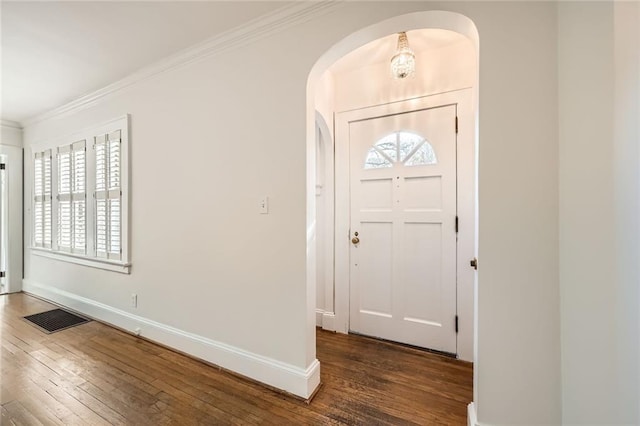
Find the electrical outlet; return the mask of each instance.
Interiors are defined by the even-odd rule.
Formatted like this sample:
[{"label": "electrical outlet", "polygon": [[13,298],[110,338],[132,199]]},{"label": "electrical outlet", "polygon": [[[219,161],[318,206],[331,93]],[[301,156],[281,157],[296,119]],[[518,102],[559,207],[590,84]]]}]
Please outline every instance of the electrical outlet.
[{"label": "electrical outlet", "polygon": [[133,293],[132,295],[131,293],[131,306],[135,308],[137,308],[137,294]]}]

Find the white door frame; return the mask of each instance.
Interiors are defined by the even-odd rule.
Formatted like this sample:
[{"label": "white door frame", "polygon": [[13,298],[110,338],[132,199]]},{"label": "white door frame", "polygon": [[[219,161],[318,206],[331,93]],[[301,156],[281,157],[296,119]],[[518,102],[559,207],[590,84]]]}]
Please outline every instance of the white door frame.
[{"label": "white door frame", "polygon": [[0,144],[0,155],[6,165],[5,176],[5,192],[3,201],[4,207],[6,229],[2,233],[5,245],[5,251],[4,255],[6,270],[6,275],[4,279],[5,291],[9,293],[19,292],[22,288],[23,250],[23,152],[22,146],[6,145]]},{"label": "white door frame", "polygon": [[469,261],[474,255],[476,225],[475,220],[476,190],[476,151],[474,133],[476,127],[472,101],[473,89],[467,88],[440,94],[338,113],[335,116],[335,273],[335,331],[345,333],[349,331],[349,279],[350,228],[349,153],[349,123],[354,121],[453,104],[457,104],[458,124],[457,147],[457,199],[459,223],[457,250],[457,307],[459,322],[459,329],[457,337],[457,354],[460,359],[473,361],[474,309],[474,271],[469,266]]},{"label": "white door frame", "polygon": [[[7,175],[8,170],[6,169],[8,161],[5,155],[0,155],[0,229],[0,271],[3,275],[7,273],[8,259],[7,253],[9,246],[9,241],[7,231],[8,225],[7,214],[9,206],[8,205],[8,182]],[[8,292],[7,276],[0,276],[0,295]]]},{"label": "white door frame", "polygon": [[335,317],[334,310],[334,187],[334,149],[333,136],[324,118],[320,112],[316,111],[315,117],[317,135],[316,140],[318,147],[316,158],[317,176],[322,176],[321,183],[316,182],[316,199],[319,203],[318,196],[322,197],[321,206],[316,209],[317,216],[316,221],[316,238],[317,270],[323,269],[324,282],[317,281],[316,286],[322,288],[324,303],[321,307],[316,301],[316,325],[328,330],[334,331],[335,327],[333,322]]}]

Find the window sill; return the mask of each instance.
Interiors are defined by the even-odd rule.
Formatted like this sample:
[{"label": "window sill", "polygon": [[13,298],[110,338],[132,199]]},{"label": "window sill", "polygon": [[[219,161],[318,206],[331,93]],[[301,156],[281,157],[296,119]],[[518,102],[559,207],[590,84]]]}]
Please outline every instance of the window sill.
[{"label": "window sill", "polygon": [[88,257],[83,255],[53,251],[52,250],[38,247],[31,247],[31,250],[34,255],[77,264],[90,267],[117,272],[125,274],[129,274],[130,272],[131,264],[126,262],[104,259]]}]

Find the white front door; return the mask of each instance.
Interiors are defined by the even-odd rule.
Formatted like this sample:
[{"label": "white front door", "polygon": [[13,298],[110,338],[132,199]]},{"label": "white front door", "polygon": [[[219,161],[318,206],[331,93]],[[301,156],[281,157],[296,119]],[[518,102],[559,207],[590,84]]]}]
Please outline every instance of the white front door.
[{"label": "white front door", "polygon": [[456,150],[456,104],[349,122],[350,206],[350,228],[352,241],[350,253],[350,330],[362,334],[456,354]]}]

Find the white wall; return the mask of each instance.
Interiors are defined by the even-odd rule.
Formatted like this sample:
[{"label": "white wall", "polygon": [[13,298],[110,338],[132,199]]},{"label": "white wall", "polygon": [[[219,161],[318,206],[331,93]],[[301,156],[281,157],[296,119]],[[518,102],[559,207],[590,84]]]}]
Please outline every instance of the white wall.
[{"label": "white wall", "polygon": [[616,356],[618,365],[623,366],[618,389],[621,420],[640,425],[640,340],[640,268],[637,263],[640,256],[640,2],[615,2],[614,7],[614,61],[615,65],[614,98],[614,197],[616,230],[616,288],[617,298],[616,307],[617,327],[619,327]]},{"label": "white wall", "polygon": [[22,129],[15,123],[7,123],[3,122],[0,126],[0,154],[6,161],[6,171],[8,194],[7,199],[8,203],[7,220],[8,229],[7,242],[8,247],[7,256],[7,272],[5,280],[7,292],[20,292],[22,287],[22,267],[23,256],[22,233],[22,188],[23,170],[22,157],[23,153],[22,146]]},{"label": "white wall", "polygon": [[640,193],[638,124],[640,92],[638,63],[640,52],[638,29],[640,23],[638,3],[588,2],[562,3],[558,6],[559,19],[560,195],[560,235],[562,338],[563,418],[564,424],[639,424],[638,407],[640,396],[638,389],[638,314],[639,198]]},{"label": "white wall", "polygon": [[556,7],[554,3],[518,2],[479,4],[484,13],[470,15],[478,27],[480,39],[479,126],[479,222],[477,342],[477,385],[475,389],[478,421],[484,424],[558,424],[561,416],[558,263],[558,181],[557,114]]},{"label": "white wall", "polygon": [[[140,327],[142,335],[176,346],[173,329],[180,331],[178,348],[238,371],[237,365],[218,354],[220,346],[249,363],[256,357],[283,375],[290,371],[303,377],[316,355],[312,353],[310,361],[304,343],[307,338],[305,270],[306,244],[305,233],[304,92],[306,73],[310,65],[294,62],[285,76],[275,64],[287,62],[290,50],[297,50],[296,42],[280,34],[233,52],[225,53],[136,84],[85,110],[28,126],[25,130],[26,157],[31,145],[126,114],[131,113],[131,275],[125,275],[61,262],[33,255],[28,249],[25,258],[26,289],[49,297],[80,298],[76,308],[89,309],[81,304],[86,299],[111,308],[101,318],[122,317],[119,325],[130,330]],[[258,203],[264,195],[269,195],[269,215],[259,214]],[[243,373],[262,380],[260,365]],[[138,293],[138,308],[130,307],[130,293]],[[211,343],[196,351],[195,346],[202,337]],[[162,336],[156,325],[143,321],[148,319],[165,327]],[[286,390],[308,396],[307,392],[290,387]],[[31,164],[27,163],[27,176],[31,176]],[[275,379],[269,384],[285,387]],[[27,228],[26,241],[32,241]]]},{"label": "white wall", "polygon": [[4,119],[0,125],[0,144],[7,146],[13,146],[21,148],[22,146],[22,129],[18,123],[12,122],[7,122]]},{"label": "white wall", "polygon": [[[560,419],[560,360],[558,286],[558,177],[557,110],[556,5],[549,3],[348,2],[315,19],[280,31],[235,51],[228,51],[139,83],[83,110],[28,126],[25,130],[25,147],[127,113],[131,113],[132,209],[132,275],[116,274],[25,254],[26,276],[32,290],[94,300],[136,321],[141,317],[270,359],[285,370],[291,367],[307,371],[316,355],[313,348],[315,292],[306,288],[305,110],[307,77],[315,61],[333,45],[356,30],[401,13],[429,9],[458,11],[475,21],[480,35],[480,142],[478,314],[478,345],[476,401],[479,421],[486,424],[527,424],[558,423]],[[257,203],[264,194],[270,195],[270,215],[258,215]],[[131,292],[138,293],[138,309],[128,307]],[[215,362],[213,354],[205,351],[196,354]],[[141,329],[145,335],[149,321]]]}]

